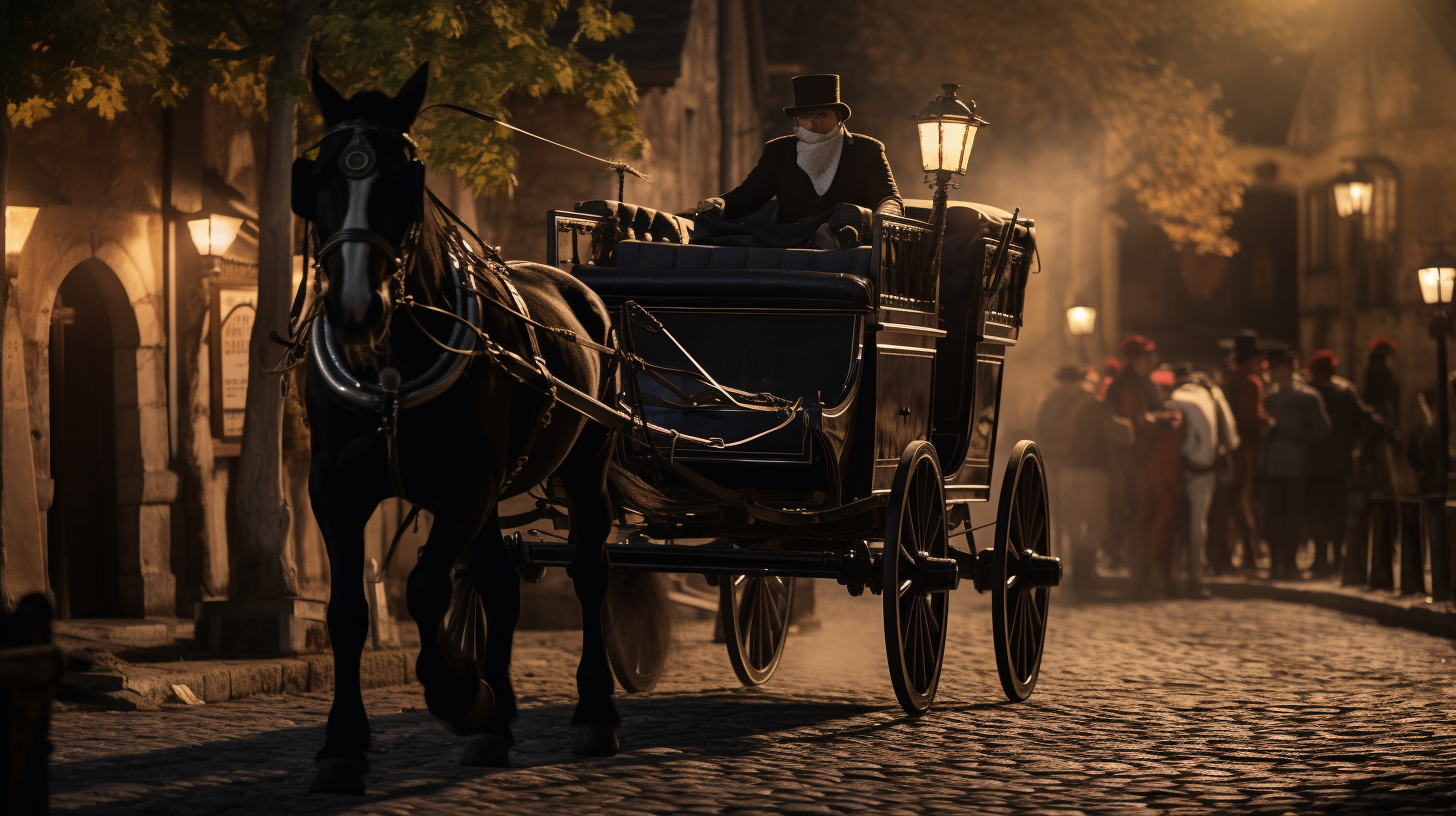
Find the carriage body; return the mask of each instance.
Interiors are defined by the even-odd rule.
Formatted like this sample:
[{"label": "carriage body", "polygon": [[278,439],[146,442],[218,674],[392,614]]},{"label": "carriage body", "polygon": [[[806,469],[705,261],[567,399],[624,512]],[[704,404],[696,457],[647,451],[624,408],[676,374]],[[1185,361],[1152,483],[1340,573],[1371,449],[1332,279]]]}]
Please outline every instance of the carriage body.
[{"label": "carriage body", "polygon": [[[1003,480],[993,547],[976,550],[968,505],[991,500],[991,472],[1006,353],[1017,342],[1035,237],[1033,222],[984,205],[954,202],[947,209],[939,270],[930,202],[910,201],[906,216],[876,215],[871,245],[830,251],[689,245],[682,221],[619,202],[589,202],[548,214],[547,262],[575,276],[600,296],[612,315],[618,343],[641,362],[627,368],[617,408],[635,419],[638,432],[625,436],[622,452],[666,494],[667,506],[647,512],[641,537],[607,546],[613,569],[700,573],[719,585],[721,618],[735,671],[747,685],[766,681],[781,655],[796,577],[835,578],[857,596],[867,589],[884,598],[887,652],[897,696],[907,713],[924,713],[935,694],[944,646],[947,594],[967,576],[979,591],[991,591],[1001,685],[1013,701],[1029,696],[1039,671],[1049,589],[1060,582],[1060,562],[1051,556],[1044,470],[1033,442],[1017,444]],[[569,563],[565,546],[514,538],[516,561],[536,567]],[[613,658],[619,679],[630,689],[646,683],[622,668],[633,661]]]},{"label": "carriage body", "polygon": [[[737,447],[713,448],[657,437],[658,452],[749,502],[757,516],[727,506],[706,514],[691,485],[681,485],[682,510],[658,519],[677,537],[725,535],[752,518],[759,538],[775,509],[829,511],[889,494],[902,452],[915,440],[934,443],[949,505],[988,501],[1005,352],[1018,338],[1032,224],[1019,220],[1022,246],[1013,245],[1001,276],[990,268],[1009,214],[983,205],[951,203],[942,273],[935,275],[932,230],[927,202],[910,202],[908,217],[876,215],[872,245],[834,251],[701,246],[678,243],[661,230],[662,218],[644,218],[641,209],[620,218],[640,222],[630,238],[603,248],[600,214],[552,211],[548,226],[548,263],[572,273],[599,294],[613,313],[620,339],[642,358],[670,368],[686,369],[689,363],[665,340],[621,318],[628,300],[647,308],[704,369],[726,387],[803,401],[805,420]],[[681,377],[673,382],[680,393],[639,374],[643,411],[653,423],[688,434],[731,442],[751,437],[776,424],[773,417],[731,406],[682,404],[681,392],[701,391],[701,386]]]}]

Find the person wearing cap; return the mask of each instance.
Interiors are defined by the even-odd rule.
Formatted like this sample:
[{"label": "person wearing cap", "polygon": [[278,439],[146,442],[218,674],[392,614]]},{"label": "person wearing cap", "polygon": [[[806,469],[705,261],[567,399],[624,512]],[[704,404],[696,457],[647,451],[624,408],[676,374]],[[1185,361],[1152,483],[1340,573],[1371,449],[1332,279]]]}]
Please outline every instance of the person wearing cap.
[{"label": "person wearing cap", "polygon": [[1188,547],[1186,553],[1188,596],[1204,599],[1208,594],[1202,583],[1205,543],[1207,538],[1209,514],[1220,461],[1231,457],[1240,444],[1232,412],[1221,389],[1211,377],[1185,363],[1174,369],[1177,385],[1171,398],[1183,413],[1184,439],[1179,453],[1184,491],[1188,502],[1189,522]]},{"label": "person wearing cap", "polygon": [[876,212],[903,215],[903,203],[882,143],[867,136],[849,132],[844,123],[850,118],[851,109],[840,100],[839,75],[822,74],[793,77],[794,105],[783,109],[796,126],[793,134],[767,141],[759,162],[739,186],[719,197],[699,202],[698,213],[712,213],[728,221],[757,214],[770,200],[777,200],[776,223],[785,224],[818,218],[847,204],[859,209],[864,217]]},{"label": "person wearing cap", "polygon": [[1272,387],[1266,399],[1266,408],[1272,420],[1264,451],[1264,479],[1265,517],[1271,558],[1270,577],[1277,579],[1291,579],[1297,576],[1296,556],[1304,528],[1306,488],[1309,475],[1309,454],[1312,446],[1330,436],[1331,420],[1319,392],[1298,380],[1294,375],[1298,365],[1298,357],[1290,351],[1276,351],[1270,355],[1268,368]]},{"label": "person wearing cap", "polygon": [[1155,342],[1142,335],[1130,335],[1121,342],[1119,349],[1124,363],[1122,371],[1109,388],[1107,402],[1114,412],[1133,426],[1133,443],[1123,458],[1131,484],[1131,516],[1127,530],[1127,547],[1136,591],[1149,594],[1153,569],[1166,572],[1177,508],[1176,455],[1171,470],[1159,466],[1163,460],[1158,457],[1161,435],[1178,432],[1180,417],[1177,411],[1166,411],[1159,387],[1148,378],[1158,365]]},{"label": "person wearing cap", "polygon": [[1037,442],[1045,457],[1053,511],[1052,528],[1060,539],[1053,543],[1058,551],[1069,553],[1067,582],[1075,595],[1084,597],[1090,593],[1095,576],[1097,548],[1105,534],[1108,499],[1109,434],[1117,435],[1111,411],[1092,393],[1087,369],[1064,364],[1053,374],[1057,385],[1042,402],[1037,415]]},{"label": "person wearing cap", "polygon": [[1315,547],[1312,574],[1318,578],[1337,573],[1346,532],[1347,504],[1355,463],[1354,452],[1361,439],[1385,433],[1385,423],[1361,397],[1353,383],[1334,374],[1340,362],[1332,350],[1321,349],[1312,354],[1307,364],[1310,386],[1321,395],[1331,423],[1331,434],[1310,448],[1308,461],[1307,506],[1308,530]]},{"label": "person wearing cap", "polygon": [[1373,493],[1392,497],[1396,492],[1396,469],[1394,457],[1395,432],[1400,426],[1401,417],[1400,412],[1401,385],[1395,372],[1398,347],[1394,341],[1386,337],[1376,336],[1370,342],[1362,394],[1365,401],[1386,423],[1392,434],[1367,436],[1362,447],[1361,467],[1364,485]]},{"label": "person wearing cap", "polygon": [[1242,549],[1242,563],[1246,569],[1253,566],[1260,545],[1253,498],[1254,484],[1260,467],[1263,440],[1267,431],[1269,418],[1264,406],[1263,368],[1268,347],[1273,344],[1260,340],[1256,332],[1245,331],[1219,345],[1230,351],[1230,361],[1222,376],[1222,388],[1235,417],[1235,427],[1241,442],[1233,457],[1233,478],[1225,484],[1217,485],[1210,512],[1210,523],[1205,553],[1209,566],[1216,573],[1225,574],[1234,571],[1233,556]]}]

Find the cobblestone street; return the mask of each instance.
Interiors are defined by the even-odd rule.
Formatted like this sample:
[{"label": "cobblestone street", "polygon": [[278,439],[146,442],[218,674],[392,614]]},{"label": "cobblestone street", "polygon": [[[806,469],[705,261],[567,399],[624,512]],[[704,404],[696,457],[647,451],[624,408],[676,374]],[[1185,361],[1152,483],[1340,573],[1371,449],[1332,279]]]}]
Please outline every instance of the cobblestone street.
[{"label": "cobblestone street", "polygon": [[1040,685],[1027,704],[1007,705],[995,676],[988,600],[968,590],[954,593],[947,663],[936,707],[920,721],[908,721],[895,703],[884,664],[878,597],[850,598],[831,583],[818,591],[823,630],[792,636],[777,676],[762,690],[739,689],[722,646],[710,643],[711,622],[684,621],[670,677],[655,692],[621,699],[623,752],[610,760],[580,760],[570,755],[575,636],[565,632],[526,632],[518,638],[516,677],[522,704],[514,769],[482,770],[457,765],[464,740],[450,735],[426,714],[418,685],[365,691],[376,738],[367,798],[306,795],[329,701],[325,695],[259,697],[199,707],[169,705],[156,712],[63,711],[54,723],[53,809],[65,813],[612,813],[874,813],[1438,813],[1456,810],[1455,647],[1447,640],[1377,625],[1341,613],[1265,601],[1189,601],[1054,607]]}]

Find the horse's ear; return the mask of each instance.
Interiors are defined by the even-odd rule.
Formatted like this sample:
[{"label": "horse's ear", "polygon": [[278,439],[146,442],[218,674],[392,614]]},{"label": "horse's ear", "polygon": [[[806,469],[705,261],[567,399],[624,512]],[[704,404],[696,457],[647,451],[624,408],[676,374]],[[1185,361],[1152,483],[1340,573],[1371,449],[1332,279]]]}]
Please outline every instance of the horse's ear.
[{"label": "horse's ear", "polygon": [[344,120],[346,116],[346,99],[322,76],[317,59],[312,62],[311,81],[311,86],[319,103],[325,122],[330,126]]},{"label": "horse's ear", "polygon": [[427,92],[429,63],[425,61],[403,85],[395,96],[393,102],[394,111],[401,129],[407,131],[414,121],[422,105]]}]

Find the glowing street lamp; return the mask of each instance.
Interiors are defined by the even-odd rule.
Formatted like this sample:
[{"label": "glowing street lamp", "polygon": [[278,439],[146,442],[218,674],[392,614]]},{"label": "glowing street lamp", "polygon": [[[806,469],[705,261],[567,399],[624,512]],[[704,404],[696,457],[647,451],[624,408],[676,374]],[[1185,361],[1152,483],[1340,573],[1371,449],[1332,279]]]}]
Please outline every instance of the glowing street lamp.
[{"label": "glowing street lamp", "polygon": [[977,128],[989,124],[974,113],[974,99],[969,107],[956,96],[959,84],[942,84],[942,94],[926,105],[919,114],[912,117],[918,131],[923,170],[934,191],[931,222],[934,235],[933,268],[936,277],[939,272],[949,188],[960,186],[952,181],[953,175],[965,175]]},{"label": "glowing street lamp", "polygon": [[1443,248],[1425,260],[1418,271],[1418,277],[1422,298],[1427,305],[1449,306],[1453,298],[1453,286],[1456,286],[1456,256]]},{"label": "glowing street lamp", "polygon": [[7,204],[5,208],[5,234],[7,263],[12,261],[19,256],[32,230],[40,208],[28,206],[12,206]]},{"label": "glowing street lamp", "polygon": [[1091,335],[1095,328],[1097,313],[1096,308],[1085,306],[1073,306],[1068,309],[1066,314],[1069,332],[1073,335],[1081,337]]},{"label": "glowing street lamp", "polygon": [[218,257],[224,256],[236,238],[244,220],[238,217],[222,214],[214,213],[205,217],[187,221],[192,240],[200,255]]},{"label": "glowing street lamp", "polygon": [[1332,188],[1338,215],[1343,218],[1355,215],[1365,215],[1370,212],[1373,196],[1373,180],[1363,170],[1358,169],[1353,173],[1347,171],[1343,172],[1333,180]]},{"label": "glowing street lamp", "polygon": [[12,156],[6,193],[5,220],[5,266],[11,276],[16,275],[18,259],[35,225],[40,209],[52,206],[68,205],[72,202],[60,192],[56,177],[29,156]]}]

